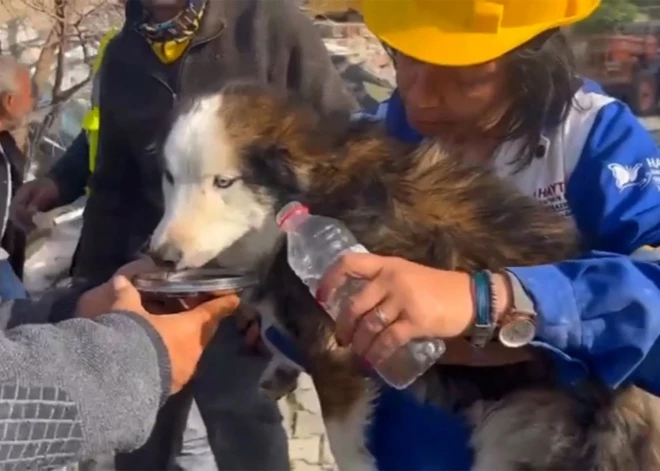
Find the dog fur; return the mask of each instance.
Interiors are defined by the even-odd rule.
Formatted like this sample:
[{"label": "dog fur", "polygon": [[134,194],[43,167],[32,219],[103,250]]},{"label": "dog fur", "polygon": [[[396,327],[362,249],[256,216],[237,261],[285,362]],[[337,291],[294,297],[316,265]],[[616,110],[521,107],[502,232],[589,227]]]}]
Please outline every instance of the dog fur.
[{"label": "dog fur", "polygon": [[[386,138],[379,124],[367,121],[353,122],[346,117],[323,117],[305,105],[251,83],[233,83],[218,93],[189,103],[180,110],[164,147],[166,169],[164,181],[165,213],[152,238],[152,253],[182,269],[212,263],[236,265],[260,271],[263,280],[254,301],[290,334],[305,356],[306,368],[316,386],[331,447],[339,468],[346,471],[376,469],[375,461],[366,449],[365,432],[379,384],[362,374],[352,352],[335,344],[332,322],[287,265],[285,244],[273,225],[274,214],[288,201],[297,200],[309,206],[311,212],[340,219],[372,253],[398,257],[441,269],[468,271],[480,269],[501,270],[508,266],[529,266],[560,261],[580,253],[579,236],[568,220],[518,192],[486,170],[466,162],[435,144],[409,145]],[[436,365],[411,387],[420,399],[466,416],[473,426],[472,443],[475,453],[474,470],[660,470],[660,400],[630,385],[610,392],[594,378],[567,389],[556,383],[551,361],[537,350],[531,360],[520,364],[488,368]]]}]

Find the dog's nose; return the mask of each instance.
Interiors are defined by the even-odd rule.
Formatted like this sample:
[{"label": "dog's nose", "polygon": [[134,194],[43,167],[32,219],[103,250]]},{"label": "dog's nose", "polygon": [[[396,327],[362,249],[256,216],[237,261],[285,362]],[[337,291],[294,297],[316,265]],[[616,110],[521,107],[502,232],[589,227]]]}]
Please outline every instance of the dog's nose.
[{"label": "dog's nose", "polygon": [[181,250],[168,244],[164,244],[151,249],[149,255],[157,265],[167,267],[174,267],[180,262],[183,257],[183,254]]}]

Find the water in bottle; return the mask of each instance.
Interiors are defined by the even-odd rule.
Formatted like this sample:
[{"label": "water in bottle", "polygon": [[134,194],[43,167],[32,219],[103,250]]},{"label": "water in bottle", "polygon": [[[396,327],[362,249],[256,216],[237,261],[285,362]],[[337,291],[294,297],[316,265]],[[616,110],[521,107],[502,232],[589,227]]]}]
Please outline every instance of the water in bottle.
[{"label": "water in bottle", "polygon": [[[344,224],[335,219],[311,214],[305,206],[297,202],[291,202],[281,209],[277,216],[277,224],[287,234],[288,262],[293,271],[309,288],[312,294],[316,293],[318,285],[325,272],[344,252],[369,252],[357,240]],[[398,389],[406,388],[436,362],[445,351],[445,343],[440,339],[426,339],[413,340],[398,350],[390,357],[375,367],[377,372],[385,382]],[[366,280],[351,278],[330,295],[324,307],[330,316],[336,320],[344,302],[354,293],[360,290]]]}]

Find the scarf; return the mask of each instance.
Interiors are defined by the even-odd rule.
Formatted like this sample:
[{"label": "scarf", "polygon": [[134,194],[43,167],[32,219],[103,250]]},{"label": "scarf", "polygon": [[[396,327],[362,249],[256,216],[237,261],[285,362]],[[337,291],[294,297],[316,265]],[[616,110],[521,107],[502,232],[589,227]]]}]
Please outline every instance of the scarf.
[{"label": "scarf", "polygon": [[135,25],[136,31],[144,37],[150,45],[152,49],[162,63],[169,64],[179,59],[183,54],[189,45],[191,40],[199,29],[206,6],[208,0],[188,0],[185,8],[174,18],[162,23],[153,22],[146,11],[143,19]]}]

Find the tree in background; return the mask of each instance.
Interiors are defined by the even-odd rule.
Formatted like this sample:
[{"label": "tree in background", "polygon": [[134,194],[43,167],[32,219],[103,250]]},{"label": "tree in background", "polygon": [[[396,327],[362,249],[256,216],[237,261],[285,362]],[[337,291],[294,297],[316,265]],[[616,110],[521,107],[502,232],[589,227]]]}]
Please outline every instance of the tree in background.
[{"label": "tree in background", "polygon": [[649,19],[660,19],[660,0],[634,0],[634,2],[640,9]]},{"label": "tree in background", "polygon": [[575,26],[574,31],[580,34],[588,34],[599,33],[604,34],[616,32],[622,26],[633,21],[640,13],[640,3],[653,3],[658,6],[658,0],[602,0],[600,7],[595,11],[593,15]]},{"label": "tree in background", "polygon": [[[108,29],[121,23],[122,9],[116,0],[0,0],[0,5],[7,13],[9,17],[1,27],[7,29],[29,29],[35,32],[36,38],[23,45],[16,34],[12,35],[8,34],[10,44],[3,44],[3,52],[8,52],[22,60],[26,49],[39,50],[35,63],[29,64],[33,69],[33,81],[41,98],[46,98],[48,102],[42,103],[42,112],[35,115],[35,120],[27,127],[16,133],[16,139],[30,159],[36,174],[40,174],[52,165],[51,156],[39,152],[39,143],[53,128],[60,116],[63,106],[73,97],[84,88],[91,78],[91,66],[100,40]],[[66,83],[65,77],[74,67],[87,64],[88,74],[73,83]]]}]

